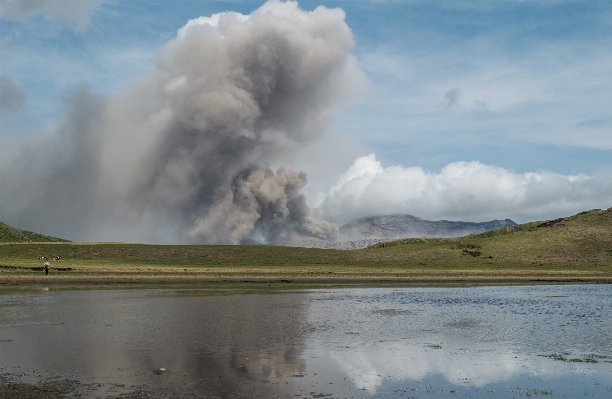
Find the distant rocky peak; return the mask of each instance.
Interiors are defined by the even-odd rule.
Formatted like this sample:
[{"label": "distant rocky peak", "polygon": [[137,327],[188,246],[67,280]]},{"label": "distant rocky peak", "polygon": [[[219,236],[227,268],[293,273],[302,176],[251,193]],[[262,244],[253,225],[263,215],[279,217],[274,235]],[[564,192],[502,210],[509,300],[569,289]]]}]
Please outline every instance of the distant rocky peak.
[{"label": "distant rocky peak", "polygon": [[516,225],[516,223],[509,219],[476,223],[472,222],[440,220],[436,221],[424,220],[409,214],[388,215],[364,218],[350,222],[340,227],[340,241],[362,240],[366,239],[371,240],[425,237],[457,237],[485,232],[499,228]]}]

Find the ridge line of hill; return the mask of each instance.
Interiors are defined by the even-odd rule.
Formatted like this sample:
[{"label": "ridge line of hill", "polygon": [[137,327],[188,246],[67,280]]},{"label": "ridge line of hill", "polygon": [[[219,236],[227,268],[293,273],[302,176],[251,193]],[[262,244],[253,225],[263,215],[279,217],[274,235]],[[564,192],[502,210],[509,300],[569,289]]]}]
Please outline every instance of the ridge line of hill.
[{"label": "ridge line of hill", "polygon": [[45,235],[25,230],[20,229],[0,221],[0,242],[9,243],[39,242],[71,242],[68,240],[64,239]]}]

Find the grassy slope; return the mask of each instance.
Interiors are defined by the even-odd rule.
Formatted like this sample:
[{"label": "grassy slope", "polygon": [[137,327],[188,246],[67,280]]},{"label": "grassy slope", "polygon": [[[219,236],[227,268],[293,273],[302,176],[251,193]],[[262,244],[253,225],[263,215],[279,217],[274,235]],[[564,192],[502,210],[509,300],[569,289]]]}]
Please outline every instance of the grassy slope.
[{"label": "grassy slope", "polygon": [[28,231],[22,230],[2,222],[0,222],[0,242],[10,243],[33,242],[67,242],[68,240],[57,238],[35,233]]},{"label": "grassy slope", "polygon": [[58,254],[63,258],[52,266],[73,269],[63,274],[170,274],[220,276],[265,276],[310,277],[314,276],[451,277],[565,277],[569,278],[592,277],[612,277],[612,208],[605,210],[593,210],[555,221],[530,223],[457,239],[409,239],[386,242],[365,250],[347,251],[265,246],[177,246],[171,245],[56,243],[0,244],[0,265],[13,266],[18,268],[0,268],[1,276],[37,273],[28,268],[43,266],[36,258],[40,254],[50,257]]},{"label": "grassy slope", "polygon": [[412,258],[409,263],[423,263],[425,267],[464,268],[468,270],[488,270],[491,274],[499,270],[509,274],[513,270],[541,274],[558,273],[601,275],[612,275],[612,207],[607,210],[594,210],[580,213],[576,215],[551,221],[528,223],[456,239],[407,239],[381,243],[369,250],[384,252],[377,253],[383,257],[401,257]]}]

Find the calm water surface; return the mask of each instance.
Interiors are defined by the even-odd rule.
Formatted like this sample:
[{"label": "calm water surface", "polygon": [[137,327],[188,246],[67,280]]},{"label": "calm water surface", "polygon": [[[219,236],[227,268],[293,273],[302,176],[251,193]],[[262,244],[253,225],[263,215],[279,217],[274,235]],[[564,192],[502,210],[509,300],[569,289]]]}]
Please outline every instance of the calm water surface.
[{"label": "calm water surface", "polygon": [[[33,383],[51,379],[74,379],[82,382],[81,397],[145,397],[187,397],[258,398],[262,397],[315,398],[455,398],[583,397],[612,398],[612,285],[528,286],[437,288],[349,288],[263,294],[207,296],[203,290],[174,288],[70,291],[38,290],[0,291],[0,366],[6,378]],[[168,370],[160,374],[153,372],[160,367]]]}]

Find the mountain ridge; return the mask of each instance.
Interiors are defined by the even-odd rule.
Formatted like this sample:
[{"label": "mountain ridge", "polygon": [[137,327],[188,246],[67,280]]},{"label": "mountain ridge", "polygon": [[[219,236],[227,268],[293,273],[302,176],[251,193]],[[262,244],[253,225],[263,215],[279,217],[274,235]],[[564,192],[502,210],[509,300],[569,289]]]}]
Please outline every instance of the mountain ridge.
[{"label": "mountain ridge", "polygon": [[403,238],[450,238],[476,234],[500,228],[513,226],[517,224],[509,219],[480,222],[451,221],[445,220],[432,221],[423,219],[407,214],[393,214],[359,219],[348,223],[339,228],[340,232],[339,241],[347,241],[369,239],[381,239],[385,240]]},{"label": "mountain ridge", "polygon": [[335,241],[327,241],[314,238],[306,238],[288,245],[312,248],[349,250],[366,248],[385,241],[412,238],[450,238],[461,237],[518,225],[513,221],[509,219],[481,222],[470,222],[441,220],[435,221],[425,220],[409,214],[392,214],[394,215],[373,216],[355,220],[345,224],[339,228],[339,239]]}]

